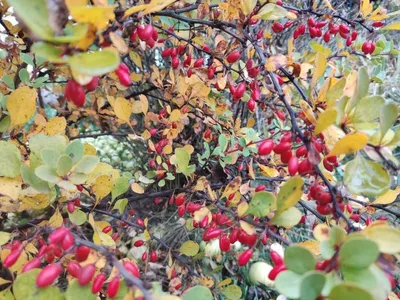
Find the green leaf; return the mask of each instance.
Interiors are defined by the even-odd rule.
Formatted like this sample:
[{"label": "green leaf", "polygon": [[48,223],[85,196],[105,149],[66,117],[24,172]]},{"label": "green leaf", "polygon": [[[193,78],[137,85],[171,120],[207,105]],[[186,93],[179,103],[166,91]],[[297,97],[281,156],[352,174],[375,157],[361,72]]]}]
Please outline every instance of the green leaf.
[{"label": "green leaf", "polygon": [[190,240],[188,241],[187,241],[181,245],[180,250],[179,248],[180,253],[184,254],[187,256],[195,256],[199,251],[199,245],[195,242]]},{"label": "green leaf", "polygon": [[359,100],[367,96],[369,91],[370,80],[368,72],[366,66],[365,68],[364,66],[359,69],[358,74],[357,85],[356,90],[353,96],[348,102],[345,111],[346,113],[350,113],[352,110],[356,105]]},{"label": "green leaf", "polygon": [[381,140],[383,139],[386,133],[392,126],[396,120],[399,114],[399,109],[397,104],[393,103],[389,103],[382,107],[382,108],[380,112],[380,124],[381,136]]},{"label": "green leaf", "polygon": [[30,295],[34,294],[37,289],[35,284],[36,280],[36,279],[41,270],[39,269],[34,269],[32,270],[18,275],[14,283],[13,284],[13,289],[14,295],[16,300],[24,300],[28,299]]},{"label": "green leaf", "polygon": [[341,265],[353,268],[366,268],[370,265],[376,261],[379,255],[379,250],[378,245],[374,242],[370,240],[363,238],[354,238],[347,241],[341,246],[339,253],[339,258]]},{"label": "green leaf", "polygon": [[332,258],[335,253],[335,250],[330,240],[324,240],[320,242],[320,249],[321,255],[324,259],[328,259]]},{"label": "green leaf", "polygon": [[318,298],[318,297],[321,293],[324,287],[326,280],[324,273],[319,272],[315,271],[310,271],[303,275],[300,286],[300,300],[314,300]]},{"label": "green leaf", "polygon": [[10,75],[6,74],[7,75],[4,75],[2,79],[5,84],[11,89],[15,89],[15,86],[14,81],[12,77]]},{"label": "green leaf", "polygon": [[61,180],[61,179],[57,174],[55,170],[49,168],[49,167],[43,165],[36,168],[35,171],[36,176],[40,178],[40,179],[50,183],[56,184],[60,182]]},{"label": "green leaf", "polygon": [[336,285],[331,291],[329,295],[329,299],[332,300],[372,300],[374,299],[372,295],[366,290],[354,284],[348,283],[343,283]]},{"label": "green leaf", "polygon": [[92,172],[96,167],[99,162],[99,158],[96,156],[90,155],[86,155],[76,164],[78,165],[74,166],[74,172],[88,174]]},{"label": "green leaf", "polygon": [[21,159],[21,155],[19,150],[14,144],[4,141],[0,141],[0,176],[10,177],[13,178],[17,177],[20,173]]},{"label": "green leaf", "polygon": [[242,295],[242,291],[240,287],[236,285],[230,285],[222,289],[221,293],[226,297],[229,299],[233,300],[237,300],[241,299]]},{"label": "green leaf", "polygon": [[111,193],[112,195],[112,201],[115,199],[119,196],[123,194],[128,190],[129,186],[129,180],[125,177],[120,177],[115,180]]},{"label": "green leaf", "polygon": [[61,154],[65,152],[66,146],[66,140],[64,136],[58,134],[53,136],[49,136],[42,134],[38,134],[32,136],[29,141],[29,147],[31,151],[30,160],[31,158],[31,166],[35,167],[42,163],[41,156],[41,150],[50,147],[54,150]]},{"label": "green leaf", "polygon": [[342,228],[338,226],[333,226],[329,232],[329,243],[330,241],[331,245],[335,245],[337,246],[341,244],[345,239],[347,234],[345,230]]},{"label": "green leaf", "polygon": [[65,299],[59,288],[56,286],[49,286],[45,288],[36,289],[34,294],[27,298],[27,300],[46,300],[50,299],[55,300],[63,300]]},{"label": "green leaf", "polygon": [[300,288],[302,277],[302,276],[291,271],[285,271],[280,273],[277,277],[275,281],[275,287],[278,292],[283,295],[287,297],[292,299],[296,299],[300,298]]},{"label": "green leaf", "polygon": [[79,140],[76,140],[69,143],[66,149],[66,154],[72,159],[73,165],[77,164],[82,158],[84,154],[84,147],[83,143]]},{"label": "green leaf", "polygon": [[370,122],[378,118],[382,107],[385,103],[385,99],[381,96],[368,96],[370,97],[365,97],[361,99],[356,103],[354,113],[352,117],[352,123],[359,123]]},{"label": "green leaf", "polygon": [[276,200],[273,194],[269,192],[264,191],[255,193],[252,199],[246,212],[246,214],[251,214],[257,217],[263,217],[267,216],[270,212],[276,208]]},{"label": "green leaf", "polygon": [[72,43],[77,42],[81,40],[86,36],[89,26],[89,24],[85,23],[79,23],[77,24],[67,24],[66,28],[64,30],[65,35],[57,36],[55,36],[50,39],[52,42],[59,43]]},{"label": "green leaf", "polygon": [[115,204],[114,205],[113,209],[117,209],[121,215],[123,213],[128,203],[128,199],[126,198],[124,198],[122,199],[117,200]]},{"label": "green leaf", "polygon": [[292,177],[280,188],[277,199],[277,209],[278,213],[283,211],[296,205],[301,198],[303,191],[304,181],[301,176]]},{"label": "green leaf", "polygon": [[120,62],[120,58],[117,52],[109,49],[105,49],[103,50],[90,53],[76,54],[72,56],[67,59],[69,65],[75,72],[87,75],[94,76],[100,76],[113,71],[117,68]]},{"label": "green leaf", "polygon": [[194,287],[193,287],[184,292],[184,293],[181,298],[183,299],[181,300],[213,300],[214,298],[209,288],[199,285]]},{"label": "green leaf", "polygon": [[33,0],[35,1],[27,0],[7,0],[10,6],[12,6],[15,12],[18,16],[23,22],[25,26],[29,28],[32,32],[42,39],[51,39],[54,35],[53,31],[49,24],[49,16],[47,7],[46,0]]},{"label": "green leaf", "polygon": [[53,149],[49,148],[45,148],[41,150],[41,158],[44,163],[50,168],[55,169],[57,165],[57,163],[61,155],[61,153]]},{"label": "green leaf", "polygon": [[49,186],[47,182],[41,179],[35,174],[35,170],[27,165],[23,164],[22,166],[21,164],[21,175],[25,183],[30,185],[33,188],[38,191],[42,193],[48,193],[49,191]]},{"label": "green leaf", "polygon": [[357,155],[355,159],[349,162],[346,166],[344,174],[344,183],[347,189],[352,193],[356,194],[360,194],[368,196],[379,196],[386,192],[390,187],[390,176],[387,170],[383,166],[378,163],[364,159],[361,155]]},{"label": "green leaf", "polygon": [[[333,103],[343,95],[343,91],[345,87],[346,83],[346,79],[347,78],[343,77],[332,86],[326,96],[326,101],[330,103],[330,102],[334,102]],[[328,54],[325,56],[330,56],[331,54],[332,53]]]},{"label": "green leaf", "polygon": [[192,173],[193,173],[195,169],[194,165],[189,166],[190,156],[190,155],[185,148],[177,148],[179,149],[175,149],[175,156],[173,160],[171,161],[178,166],[178,170],[186,176],[188,176]]},{"label": "green leaf", "polygon": [[4,232],[0,231],[0,246],[4,245],[10,240],[11,234],[7,232]]},{"label": "green leaf", "polygon": [[369,239],[375,242],[378,246],[380,252],[394,255],[400,253],[400,228],[392,228],[385,224],[379,225],[371,226],[367,227],[363,232]]},{"label": "green leaf", "polygon": [[20,55],[21,58],[23,62],[24,62],[29,65],[33,66],[35,65],[32,58],[30,54],[21,52]]},{"label": "green leaf", "polygon": [[65,294],[66,300],[74,300],[79,299],[92,300],[96,300],[96,295],[91,292],[91,286],[90,284],[83,286],[79,285],[77,280],[75,280],[70,283],[69,282],[68,288]]},{"label": "green leaf", "polygon": [[286,17],[288,13],[288,11],[284,8],[275,4],[269,3],[262,7],[262,8],[255,17],[264,20],[279,20]]},{"label": "green leaf", "polygon": [[285,227],[287,229],[289,229],[298,224],[301,219],[302,215],[301,211],[295,207],[292,207],[288,209],[279,214],[275,215],[273,219],[272,220],[272,224]]},{"label": "green leaf", "polygon": [[4,132],[8,131],[9,128],[11,124],[11,120],[10,116],[6,115],[8,116],[5,116],[0,122],[0,133],[4,133]]},{"label": "green leaf", "polygon": [[299,274],[303,274],[309,271],[314,270],[316,262],[314,257],[312,253],[307,249],[303,247],[297,246],[291,246],[286,249],[284,257],[285,266],[286,266],[288,270],[292,271]]},{"label": "green leaf", "polygon": [[72,172],[68,179],[74,184],[76,185],[85,183],[87,180],[88,179],[88,175],[83,173],[80,173]]},{"label": "green leaf", "polygon": [[376,279],[373,275],[369,268],[354,268],[343,266],[341,268],[341,272],[345,281],[349,281],[358,284],[358,285],[367,289],[376,285]]},{"label": "green leaf", "polygon": [[28,84],[30,81],[30,76],[26,68],[22,68],[22,70],[21,68],[18,74],[20,79],[23,83]]},{"label": "green leaf", "polygon": [[57,163],[57,169],[56,171],[59,176],[63,176],[67,175],[72,168],[73,166],[73,162],[70,156],[66,155],[61,155]]},{"label": "green leaf", "polygon": [[82,211],[78,209],[74,209],[76,210],[71,214],[72,213],[67,213],[69,214],[69,218],[72,223],[78,226],[82,225],[87,221],[87,217],[85,213]]},{"label": "green leaf", "polygon": [[31,51],[38,57],[44,58],[47,61],[55,63],[62,63],[66,61],[66,60],[62,55],[63,51],[59,48],[51,44],[44,42],[37,42],[33,44]]}]

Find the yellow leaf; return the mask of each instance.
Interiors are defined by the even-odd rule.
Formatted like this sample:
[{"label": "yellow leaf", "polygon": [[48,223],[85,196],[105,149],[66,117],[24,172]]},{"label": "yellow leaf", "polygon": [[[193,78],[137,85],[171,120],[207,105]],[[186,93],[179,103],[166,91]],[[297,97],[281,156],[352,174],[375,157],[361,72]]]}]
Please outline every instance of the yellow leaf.
[{"label": "yellow leaf", "polygon": [[361,0],[360,8],[360,12],[363,18],[364,18],[372,12],[373,8],[373,6],[370,2],[370,0]]},{"label": "yellow leaf", "polygon": [[224,197],[228,198],[230,194],[234,193],[239,190],[240,186],[241,186],[242,178],[239,176],[237,176],[226,186],[224,191],[221,197],[221,198]]},{"label": "yellow leaf", "polygon": [[390,24],[380,29],[381,30],[400,30],[400,22],[397,22]]},{"label": "yellow leaf", "polygon": [[97,152],[96,148],[88,143],[84,143],[84,155],[96,155],[97,153]]},{"label": "yellow leaf", "polygon": [[247,211],[248,207],[249,206],[247,202],[243,202],[239,204],[237,208],[237,213],[239,217],[243,217],[244,216],[246,211]]},{"label": "yellow leaf", "polygon": [[[325,5],[330,9],[333,11],[335,11],[335,9],[334,9],[329,1],[330,0],[324,0]],[[317,4],[317,2],[314,3]]]},{"label": "yellow leaf", "polygon": [[[101,231],[106,227],[111,226],[111,224],[109,222],[105,221],[95,221],[95,225],[98,230]],[[112,230],[105,234],[107,234],[111,236],[112,234]]]},{"label": "yellow leaf", "polygon": [[65,134],[66,126],[67,125],[66,120],[64,117],[55,117],[51,119],[46,123],[45,132],[46,134],[52,136],[58,134]]},{"label": "yellow leaf", "polygon": [[88,2],[87,0],[65,0],[65,2],[69,10],[73,9],[75,7],[80,7],[85,6],[89,3]]},{"label": "yellow leaf", "polygon": [[148,6],[145,4],[141,5],[140,5],[132,7],[129,9],[125,11],[124,15],[124,19],[129,16],[142,10],[146,8]]},{"label": "yellow leaf", "polygon": [[320,52],[317,52],[315,60],[315,68],[311,84],[311,89],[313,89],[318,81],[325,72],[327,64],[327,60],[325,55]]},{"label": "yellow leaf", "polygon": [[315,130],[314,131],[315,135],[317,135],[326,129],[335,122],[335,121],[337,117],[337,110],[335,109],[329,109],[320,114],[315,126]]},{"label": "yellow leaf", "polygon": [[188,240],[190,241],[187,241],[183,244],[181,246],[179,250],[179,251],[187,256],[195,256],[199,251],[199,246],[196,242],[192,241]]},{"label": "yellow leaf", "polygon": [[349,134],[347,135],[336,143],[329,155],[330,156],[337,156],[343,154],[347,154],[355,152],[360,150],[366,146],[368,142],[368,137],[365,133],[357,132],[355,133]]},{"label": "yellow leaf", "polygon": [[139,53],[132,51],[129,54],[129,56],[131,59],[135,64],[137,66],[141,69],[142,69],[142,58],[139,54]]},{"label": "yellow leaf", "polygon": [[37,194],[39,195],[30,196],[26,196],[20,199],[20,204],[19,211],[25,211],[23,210],[33,209],[37,210],[45,208],[49,206],[50,204],[50,194]]},{"label": "yellow leaf", "polygon": [[208,216],[208,221],[207,226],[212,220],[212,214],[210,210],[206,207],[203,207],[195,212],[194,213],[193,218],[196,222],[200,222],[206,216]]},{"label": "yellow leaf", "polygon": [[251,235],[255,233],[256,231],[254,226],[244,221],[240,220],[240,227],[249,235]]},{"label": "yellow leaf", "polygon": [[106,175],[102,175],[98,177],[97,177],[94,184],[92,186],[93,193],[95,194],[96,198],[98,201],[102,199],[110,193],[112,189],[113,185],[113,181],[111,177],[111,176]]},{"label": "yellow leaf", "polygon": [[143,234],[145,242],[146,241],[152,240],[151,239],[151,237],[149,232],[146,228],[146,230],[144,230]]},{"label": "yellow leaf", "polygon": [[261,173],[264,175],[268,177],[275,177],[279,176],[279,171],[274,168],[269,167],[259,164],[258,165],[261,170]]},{"label": "yellow leaf", "polygon": [[171,113],[169,119],[171,122],[175,122],[180,120],[181,113],[179,109],[174,109]]},{"label": "yellow leaf", "polygon": [[300,102],[300,106],[305,115],[306,118],[313,124],[317,123],[312,109],[308,103],[306,101],[302,100]]},{"label": "yellow leaf", "polygon": [[296,244],[296,245],[307,249],[311,251],[315,256],[319,256],[320,254],[320,244],[318,241],[314,240],[307,240],[307,241],[299,243]]},{"label": "yellow leaf", "polygon": [[107,234],[100,231],[95,231],[95,233],[93,235],[93,242],[96,244],[105,246],[113,248],[117,247],[116,246],[115,242],[110,235]]},{"label": "yellow leaf", "polygon": [[12,125],[20,125],[24,124],[31,119],[34,114],[36,110],[36,105],[37,91],[27,86],[25,86],[17,89],[10,94],[7,100],[7,109],[10,115]]},{"label": "yellow leaf", "polygon": [[57,208],[55,212],[49,220],[48,224],[47,225],[54,228],[58,228],[62,226],[63,222],[63,218],[58,208]]},{"label": "yellow leaf", "polygon": [[142,194],[144,193],[144,189],[137,183],[132,183],[131,186],[132,191],[138,194]]},{"label": "yellow leaf", "polygon": [[232,283],[232,279],[230,278],[228,278],[218,283],[218,287],[220,288],[224,286],[229,285]]},{"label": "yellow leaf", "polygon": [[209,276],[207,276],[199,278],[199,280],[200,284],[209,288],[212,288],[214,286],[214,282],[213,278]]},{"label": "yellow leaf", "polygon": [[286,66],[287,62],[287,57],[281,54],[277,54],[279,55],[275,55],[268,58],[266,66],[267,70],[273,72],[282,67]]},{"label": "yellow leaf", "polygon": [[304,180],[299,176],[292,177],[285,183],[280,188],[277,199],[277,208],[278,214],[292,207],[297,204],[303,194]]},{"label": "yellow leaf", "polygon": [[242,1],[242,10],[245,15],[248,15],[252,12],[255,7],[257,3],[257,0],[245,0],[247,1]]},{"label": "yellow leaf", "polygon": [[327,224],[323,223],[321,223],[316,226],[313,231],[314,238],[318,241],[321,242],[329,239],[329,233],[331,229]]},{"label": "yellow leaf", "polygon": [[0,192],[2,196],[7,196],[14,200],[17,200],[21,191],[21,187],[22,181],[21,183],[20,177],[15,178],[1,177],[0,178]]},{"label": "yellow leaf", "polygon": [[381,205],[389,204],[393,203],[396,199],[400,192],[400,186],[393,190],[389,190],[384,194],[380,196],[374,201],[373,200],[373,204],[383,204]]},{"label": "yellow leaf", "polygon": [[148,110],[149,104],[147,97],[144,95],[139,95],[139,97],[141,104],[141,109],[143,114],[147,114]]},{"label": "yellow leaf", "polygon": [[123,38],[115,33],[116,32],[111,31],[109,34],[110,39],[115,48],[117,49],[120,54],[124,54],[128,53],[129,49],[125,42]]},{"label": "yellow leaf", "polygon": [[143,109],[142,111],[142,105],[141,101],[133,101],[132,108],[132,113],[137,114],[138,114],[142,113]]},{"label": "yellow leaf", "polygon": [[115,100],[114,107],[114,111],[117,117],[121,120],[127,123],[129,123],[130,119],[130,116],[132,112],[132,107],[131,103],[127,100],[121,97],[119,97]]},{"label": "yellow leaf", "polygon": [[80,23],[90,23],[96,26],[99,31],[103,30],[107,27],[110,20],[112,21],[115,19],[114,10],[114,6],[102,7],[96,7],[90,6],[88,7],[85,6],[81,7],[74,7],[69,11],[74,20]]},{"label": "yellow leaf", "polygon": [[147,14],[160,11],[171,4],[177,0],[151,0],[151,1],[146,7],[143,12],[142,11],[139,15],[139,17],[141,17]]},{"label": "yellow leaf", "polygon": [[0,246],[1,246],[5,244],[10,240],[11,234],[7,232],[0,232]]}]

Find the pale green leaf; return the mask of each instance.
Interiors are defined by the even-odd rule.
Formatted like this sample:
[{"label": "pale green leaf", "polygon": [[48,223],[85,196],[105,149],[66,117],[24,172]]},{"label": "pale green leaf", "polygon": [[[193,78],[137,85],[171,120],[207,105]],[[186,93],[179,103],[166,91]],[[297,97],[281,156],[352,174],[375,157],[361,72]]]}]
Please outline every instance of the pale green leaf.
[{"label": "pale green leaf", "polygon": [[17,147],[13,144],[5,141],[0,141],[0,176],[10,177],[12,178],[17,177],[20,173],[21,160],[21,156],[20,152]]}]

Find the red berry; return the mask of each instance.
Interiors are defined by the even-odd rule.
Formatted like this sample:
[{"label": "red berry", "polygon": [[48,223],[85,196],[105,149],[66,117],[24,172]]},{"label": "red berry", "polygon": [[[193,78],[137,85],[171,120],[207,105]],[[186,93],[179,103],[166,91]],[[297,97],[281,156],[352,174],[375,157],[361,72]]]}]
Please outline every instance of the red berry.
[{"label": "red berry", "polygon": [[295,156],[294,156],[289,160],[288,165],[288,170],[290,175],[293,176],[296,174],[299,168],[299,162],[297,157]]},{"label": "red berry", "polygon": [[144,227],[144,220],[139,218],[137,219],[136,220],[136,224],[140,226]]},{"label": "red berry", "polygon": [[93,264],[89,264],[82,268],[80,274],[79,272],[78,281],[79,285],[83,286],[89,283],[92,279],[95,273],[96,269],[96,268]]},{"label": "red berry", "polygon": [[92,284],[92,286],[91,290],[93,294],[97,294],[101,290],[106,278],[106,277],[103,273],[99,273],[95,278]]},{"label": "red berry", "polygon": [[175,203],[177,206],[182,206],[180,205],[184,204],[185,200],[185,197],[182,195],[181,195],[177,197],[176,196]]},{"label": "red berry", "polygon": [[150,261],[154,263],[157,262],[157,255],[156,251],[152,251],[150,255]]},{"label": "red berry", "polygon": [[293,36],[294,40],[298,39],[299,38],[301,34],[298,28],[294,31]]},{"label": "red berry", "polygon": [[177,69],[179,65],[179,58],[176,56],[175,56],[172,58],[171,65],[173,69]]},{"label": "red berry", "polygon": [[283,271],[287,270],[285,266],[286,265],[281,264],[276,266],[269,272],[268,277],[271,280],[275,280],[278,275]]},{"label": "red berry", "polygon": [[202,50],[206,52],[210,52],[211,50],[209,46],[205,44],[202,46]]},{"label": "red berry", "polygon": [[83,106],[85,103],[86,97],[84,89],[80,84],[73,80],[69,80],[66,86],[65,90],[65,94],[64,94],[67,101],[71,101],[77,106]]},{"label": "red berry", "polygon": [[146,261],[147,259],[147,252],[144,252],[141,258],[143,260],[141,261]]},{"label": "red berry", "polygon": [[247,104],[248,106],[249,111],[254,112],[256,107],[256,101],[254,99],[250,99]]},{"label": "red berry", "polygon": [[301,175],[310,174],[308,173],[313,173],[314,169],[314,167],[312,163],[307,159],[305,159],[301,162],[300,163],[298,169],[299,174]]},{"label": "red berry", "polygon": [[274,143],[273,140],[269,139],[270,140],[266,140],[259,144],[258,149],[258,154],[261,155],[269,155],[272,151],[274,147]]},{"label": "red berry", "polygon": [[296,150],[296,156],[300,158],[301,157],[305,156],[307,153],[307,149],[305,145],[304,145],[300,147]]},{"label": "red berry", "polygon": [[290,150],[283,152],[281,155],[281,159],[282,163],[288,163],[291,158],[292,158],[293,154],[291,150]]},{"label": "red berry", "polygon": [[323,215],[327,215],[332,214],[333,210],[331,206],[329,205],[322,205],[318,204],[316,209],[317,209],[318,212]]},{"label": "red berry", "polygon": [[98,76],[94,76],[91,81],[87,84],[86,83],[85,87],[88,92],[93,91],[97,88],[99,82],[99,78]]},{"label": "red berry", "polygon": [[289,142],[282,142],[278,144],[273,148],[273,151],[277,154],[281,154],[291,149],[291,143]]},{"label": "red berry", "polygon": [[118,77],[121,84],[125,86],[130,86],[132,83],[132,81],[130,77],[130,73],[122,70],[121,68],[120,68],[116,70],[116,73]]},{"label": "red berry", "polygon": [[22,252],[22,249],[18,249],[11,252],[8,255],[3,262],[3,265],[8,268],[15,264],[18,259],[20,256]]},{"label": "red berry", "polygon": [[374,28],[375,27],[378,28],[383,26],[385,24],[381,21],[376,21],[371,24]]},{"label": "red berry", "polygon": [[51,244],[56,244],[61,242],[64,238],[67,231],[70,231],[66,228],[64,227],[60,227],[62,228],[59,228],[54,231],[49,235],[48,239]]},{"label": "red berry", "polygon": [[193,67],[196,68],[202,67],[204,63],[204,58],[198,58],[194,63]]},{"label": "red berry", "polygon": [[112,239],[115,241],[117,241],[119,237],[119,233],[115,232],[112,236]]},{"label": "red berry", "polygon": [[22,270],[22,273],[29,271],[36,268],[39,268],[41,264],[41,260],[37,257],[34,258],[26,264],[25,265]]},{"label": "red berry", "polygon": [[185,213],[186,209],[187,208],[183,205],[181,205],[180,207],[179,205],[178,211],[178,215],[181,217],[183,217]]},{"label": "red berry", "polygon": [[231,244],[234,244],[238,239],[239,230],[236,226],[231,232],[229,238]]},{"label": "red berry", "polygon": [[210,80],[214,78],[215,72],[215,67],[211,66],[208,68],[208,79],[210,79]]},{"label": "red berry", "polygon": [[125,261],[123,264],[124,268],[135,277],[137,277],[137,279],[140,275],[139,269],[136,264],[133,263],[129,261]]},{"label": "red berry", "polygon": [[80,207],[81,206],[81,202],[80,199],[76,198],[74,201],[74,205]]},{"label": "red berry", "polygon": [[171,56],[171,48],[167,48],[163,50],[161,54],[162,57],[165,58]]},{"label": "red berry", "polygon": [[324,33],[323,38],[326,43],[330,43],[329,42],[331,38],[331,35],[329,30],[328,30]]},{"label": "red berry", "polygon": [[112,229],[112,227],[111,226],[107,226],[103,228],[102,231],[104,233],[109,233]]},{"label": "red berry", "polygon": [[316,22],[315,27],[319,28],[322,28],[326,26],[327,22],[323,21],[321,21],[317,23]]},{"label": "red berry", "polygon": [[258,192],[263,191],[267,188],[266,187],[265,185],[258,185],[255,190],[255,192]]},{"label": "red berry", "polygon": [[303,24],[301,24],[298,28],[300,36],[301,35],[305,34],[306,28],[307,27]]},{"label": "red berry", "polygon": [[240,99],[244,94],[246,90],[246,84],[245,82],[241,82],[237,87],[235,93],[233,95],[235,99]]},{"label": "red berry", "polygon": [[357,39],[358,35],[358,32],[357,31],[353,31],[351,34],[351,37],[353,41]]},{"label": "red berry", "polygon": [[330,163],[327,159],[324,159],[323,162],[323,164],[326,170],[330,172],[332,172],[334,169],[334,165]]},{"label": "red berry", "polygon": [[344,24],[340,24],[339,28],[339,32],[346,34],[350,32],[350,30],[348,26]]},{"label": "red berry", "polygon": [[225,235],[221,235],[219,239],[219,246],[221,251],[224,252],[228,252],[230,249],[230,242],[229,238]]},{"label": "red berry", "polygon": [[73,236],[71,232],[67,231],[64,238],[61,243],[61,245],[62,249],[67,250],[71,248],[75,243],[74,237]]},{"label": "red berry", "polygon": [[227,62],[231,64],[234,63],[240,59],[241,55],[242,54],[238,51],[234,51],[229,54],[228,55],[226,59],[227,59]]},{"label": "red berry", "polygon": [[120,283],[120,279],[118,277],[114,277],[109,283],[107,289],[107,293],[108,297],[113,298],[117,295],[119,289]]},{"label": "red berry", "polygon": [[347,47],[351,46],[351,45],[353,41],[351,36],[348,36],[346,40],[346,45]]},{"label": "red berry", "polygon": [[368,54],[373,53],[371,52],[372,48],[372,43],[369,41],[367,41],[363,43],[362,48],[363,53],[367,55]]},{"label": "red berry", "polygon": [[137,247],[141,247],[144,243],[144,241],[142,240],[138,240],[134,242],[134,246]]},{"label": "red berry", "polygon": [[239,256],[238,261],[239,266],[243,266],[247,264],[251,258],[253,254],[253,250],[251,249],[247,249]]},{"label": "red berry", "polygon": [[317,24],[316,23],[315,20],[311,17],[309,17],[307,22],[308,26],[313,27]]},{"label": "red berry", "polygon": [[187,211],[192,214],[196,211],[200,209],[202,207],[200,206],[202,205],[198,204],[192,202],[189,202],[187,206]]},{"label": "red berry", "polygon": [[62,272],[62,267],[58,264],[50,264],[43,268],[39,274],[36,280],[36,283],[37,287],[42,288],[46,287],[52,284]]},{"label": "red berry", "polygon": [[350,216],[350,219],[357,223],[361,222],[360,221],[360,214],[354,214]]},{"label": "red berry", "polygon": [[146,27],[140,26],[138,27],[137,30],[138,37],[143,41],[146,41],[151,38],[153,33],[153,29],[152,25],[149,24],[145,26]]},{"label": "red berry", "polygon": [[365,225],[368,226],[372,223],[372,220],[370,216],[368,216],[365,221]]},{"label": "red berry", "polygon": [[283,258],[275,251],[271,251],[270,253],[270,257],[274,265],[274,266],[278,266],[283,264]]},{"label": "red berry", "polygon": [[82,262],[86,260],[88,257],[90,252],[90,248],[86,246],[82,245],[81,245],[75,249],[75,258],[78,262]]},{"label": "red berry", "polygon": [[[336,35],[339,31],[339,26],[333,25],[331,26],[330,26],[330,30],[331,34]],[[333,23],[328,24],[331,25]]]},{"label": "red berry", "polygon": [[326,205],[330,203],[332,201],[330,193],[322,190],[318,190],[320,191],[316,191],[315,194],[314,198],[318,203],[320,205]]},{"label": "red berry", "polygon": [[69,201],[67,207],[68,212],[72,214],[73,213],[75,209],[75,205],[73,201]]},{"label": "red berry", "polygon": [[78,278],[79,275],[81,270],[81,266],[76,262],[70,262],[67,266],[67,271],[72,277],[77,278]]},{"label": "red berry", "polygon": [[282,24],[278,23],[274,23],[272,26],[272,29],[274,33],[279,33],[283,31],[284,30],[284,26]]}]

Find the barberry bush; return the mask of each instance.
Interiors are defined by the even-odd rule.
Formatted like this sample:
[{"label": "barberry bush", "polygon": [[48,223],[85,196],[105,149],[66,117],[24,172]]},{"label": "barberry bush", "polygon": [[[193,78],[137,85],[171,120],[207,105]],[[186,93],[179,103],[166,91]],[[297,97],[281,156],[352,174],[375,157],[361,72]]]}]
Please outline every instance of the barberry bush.
[{"label": "barberry bush", "polygon": [[227,0],[223,1],[163,0],[138,1],[128,0],[1,0],[0,69],[0,219],[0,300],[77,299],[119,299],[198,300],[229,299],[374,300],[399,299],[398,264],[400,241],[398,198],[400,129],[399,124],[399,41],[398,1],[333,1]]}]

